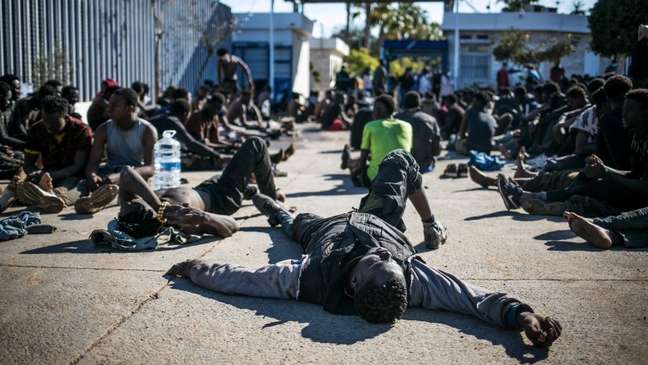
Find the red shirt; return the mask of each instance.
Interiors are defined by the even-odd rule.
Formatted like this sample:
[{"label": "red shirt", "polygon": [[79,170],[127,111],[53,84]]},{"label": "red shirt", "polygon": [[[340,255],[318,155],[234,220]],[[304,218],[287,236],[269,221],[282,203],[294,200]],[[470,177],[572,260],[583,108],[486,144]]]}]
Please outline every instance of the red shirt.
[{"label": "red shirt", "polygon": [[90,128],[80,120],[70,116],[66,116],[66,125],[60,133],[52,134],[47,131],[43,121],[36,122],[30,129],[25,151],[26,153],[40,154],[45,171],[55,171],[73,165],[77,151],[85,151],[89,152],[92,142],[92,132]]}]

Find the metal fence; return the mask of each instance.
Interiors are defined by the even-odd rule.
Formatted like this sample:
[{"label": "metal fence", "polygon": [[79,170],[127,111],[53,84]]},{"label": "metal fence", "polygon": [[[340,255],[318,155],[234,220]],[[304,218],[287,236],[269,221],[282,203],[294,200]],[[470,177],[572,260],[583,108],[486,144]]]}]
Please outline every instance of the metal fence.
[{"label": "metal fence", "polygon": [[[214,0],[0,0],[0,74],[15,73],[23,82],[38,87],[45,79],[56,78],[80,88],[82,100],[89,100],[98,92],[102,79],[114,78],[122,85],[129,85],[134,81],[143,81],[154,87],[154,63],[156,28],[161,37],[161,82],[163,87],[170,85],[181,85],[192,92],[204,78],[212,78],[215,73],[215,59],[207,64],[208,51],[207,43],[213,47],[220,43],[229,43],[229,26],[233,22],[230,8]],[[208,72],[200,73],[206,67]]]}]

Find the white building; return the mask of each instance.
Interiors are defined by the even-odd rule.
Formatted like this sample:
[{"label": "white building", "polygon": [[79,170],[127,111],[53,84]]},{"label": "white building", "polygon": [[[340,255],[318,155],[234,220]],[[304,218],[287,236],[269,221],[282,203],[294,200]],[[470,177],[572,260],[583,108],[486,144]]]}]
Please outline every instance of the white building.
[{"label": "white building", "polygon": [[313,69],[318,71],[319,75],[319,83],[311,78],[311,89],[321,93],[334,86],[336,73],[340,70],[343,64],[343,58],[349,55],[349,46],[342,40],[338,38],[312,38],[310,41],[311,62]]},{"label": "white building", "polygon": [[[288,92],[295,92],[308,97],[310,90],[310,56],[309,41],[313,26],[313,22],[300,13],[274,13],[273,21],[274,25],[274,79],[273,88],[276,96],[280,96]],[[270,35],[269,31],[270,23],[270,13],[239,13],[234,15],[237,21],[236,29],[232,36],[232,48],[233,54],[240,56],[246,61],[252,70],[252,74],[258,89],[268,84],[270,72],[270,58],[269,49]]]},{"label": "white building", "polygon": [[[454,31],[457,26],[459,30],[460,45],[459,52],[459,88],[475,84],[486,85],[494,85],[496,81],[496,74],[502,65],[495,60],[492,52],[502,35],[512,29],[518,30],[529,34],[529,45],[531,49],[540,48],[554,37],[570,35],[576,51],[561,60],[561,65],[565,68],[567,76],[574,74],[584,74],[597,75],[602,73],[610,61],[599,57],[592,52],[589,45],[591,38],[586,16],[581,15],[561,14],[550,12],[514,12],[492,13],[455,13],[445,12],[442,28],[449,42],[449,52],[450,70],[454,70]],[[549,79],[549,72],[552,64],[545,62],[540,65],[539,70],[545,79]]]}]

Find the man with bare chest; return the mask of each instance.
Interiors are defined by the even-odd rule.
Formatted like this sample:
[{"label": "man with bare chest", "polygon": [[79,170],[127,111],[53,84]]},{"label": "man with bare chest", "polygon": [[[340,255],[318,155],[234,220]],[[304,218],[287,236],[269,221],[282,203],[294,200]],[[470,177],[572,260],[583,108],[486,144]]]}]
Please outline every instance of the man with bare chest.
[{"label": "man with bare chest", "polygon": [[219,81],[223,92],[229,95],[237,94],[239,90],[237,81],[239,68],[245,72],[246,80],[248,84],[248,89],[252,91],[254,88],[254,83],[250,68],[240,57],[230,54],[228,50],[223,48],[217,49],[217,56],[219,57],[218,68]]}]

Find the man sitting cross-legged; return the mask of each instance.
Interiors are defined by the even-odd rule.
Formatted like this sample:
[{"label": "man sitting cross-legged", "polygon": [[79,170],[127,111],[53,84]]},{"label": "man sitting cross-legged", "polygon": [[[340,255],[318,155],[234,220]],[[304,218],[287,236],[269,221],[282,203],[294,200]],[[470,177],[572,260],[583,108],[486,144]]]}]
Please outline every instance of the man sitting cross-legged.
[{"label": "man sitting cross-legged", "polygon": [[[372,190],[363,200],[359,211],[325,218],[310,214],[300,214],[294,219],[287,210],[271,199],[258,194],[253,197],[253,203],[272,221],[280,222],[284,231],[301,245],[306,255],[299,261],[289,260],[255,269],[251,269],[229,264],[207,263],[200,260],[190,260],[174,265],[167,273],[189,278],[196,284],[219,292],[269,298],[295,299],[321,305],[328,311],[335,314],[358,315],[373,323],[391,323],[399,319],[408,306],[447,310],[471,315],[490,323],[506,327],[524,329],[529,339],[537,346],[549,346],[561,335],[561,325],[553,319],[534,313],[531,307],[503,293],[491,292],[464,282],[452,275],[429,266],[419,257],[405,235],[391,223],[401,222],[405,200],[409,195],[419,215],[433,218],[421,184],[421,177],[416,163],[411,155],[401,150],[390,153],[382,162]],[[443,240],[440,232],[425,228],[426,242]]]},{"label": "man sitting cross-legged", "polygon": [[163,224],[175,226],[185,233],[196,234],[213,234],[225,237],[232,235],[238,228],[236,222],[229,216],[237,211],[241,206],[244,194],[253,173],[261,193],[280,200],[285,199],[276,189],[266,145],[261,139],[254,137],[246,141],[232,159],[220,177],[215,176],[193,188],[183,186],[154,192],[140,174],[130,167],[121,171],[119,182],[119,192],[120,206],[119,221],[127,228],[126,232],[135,237],[151,236],[157,233]]}]

